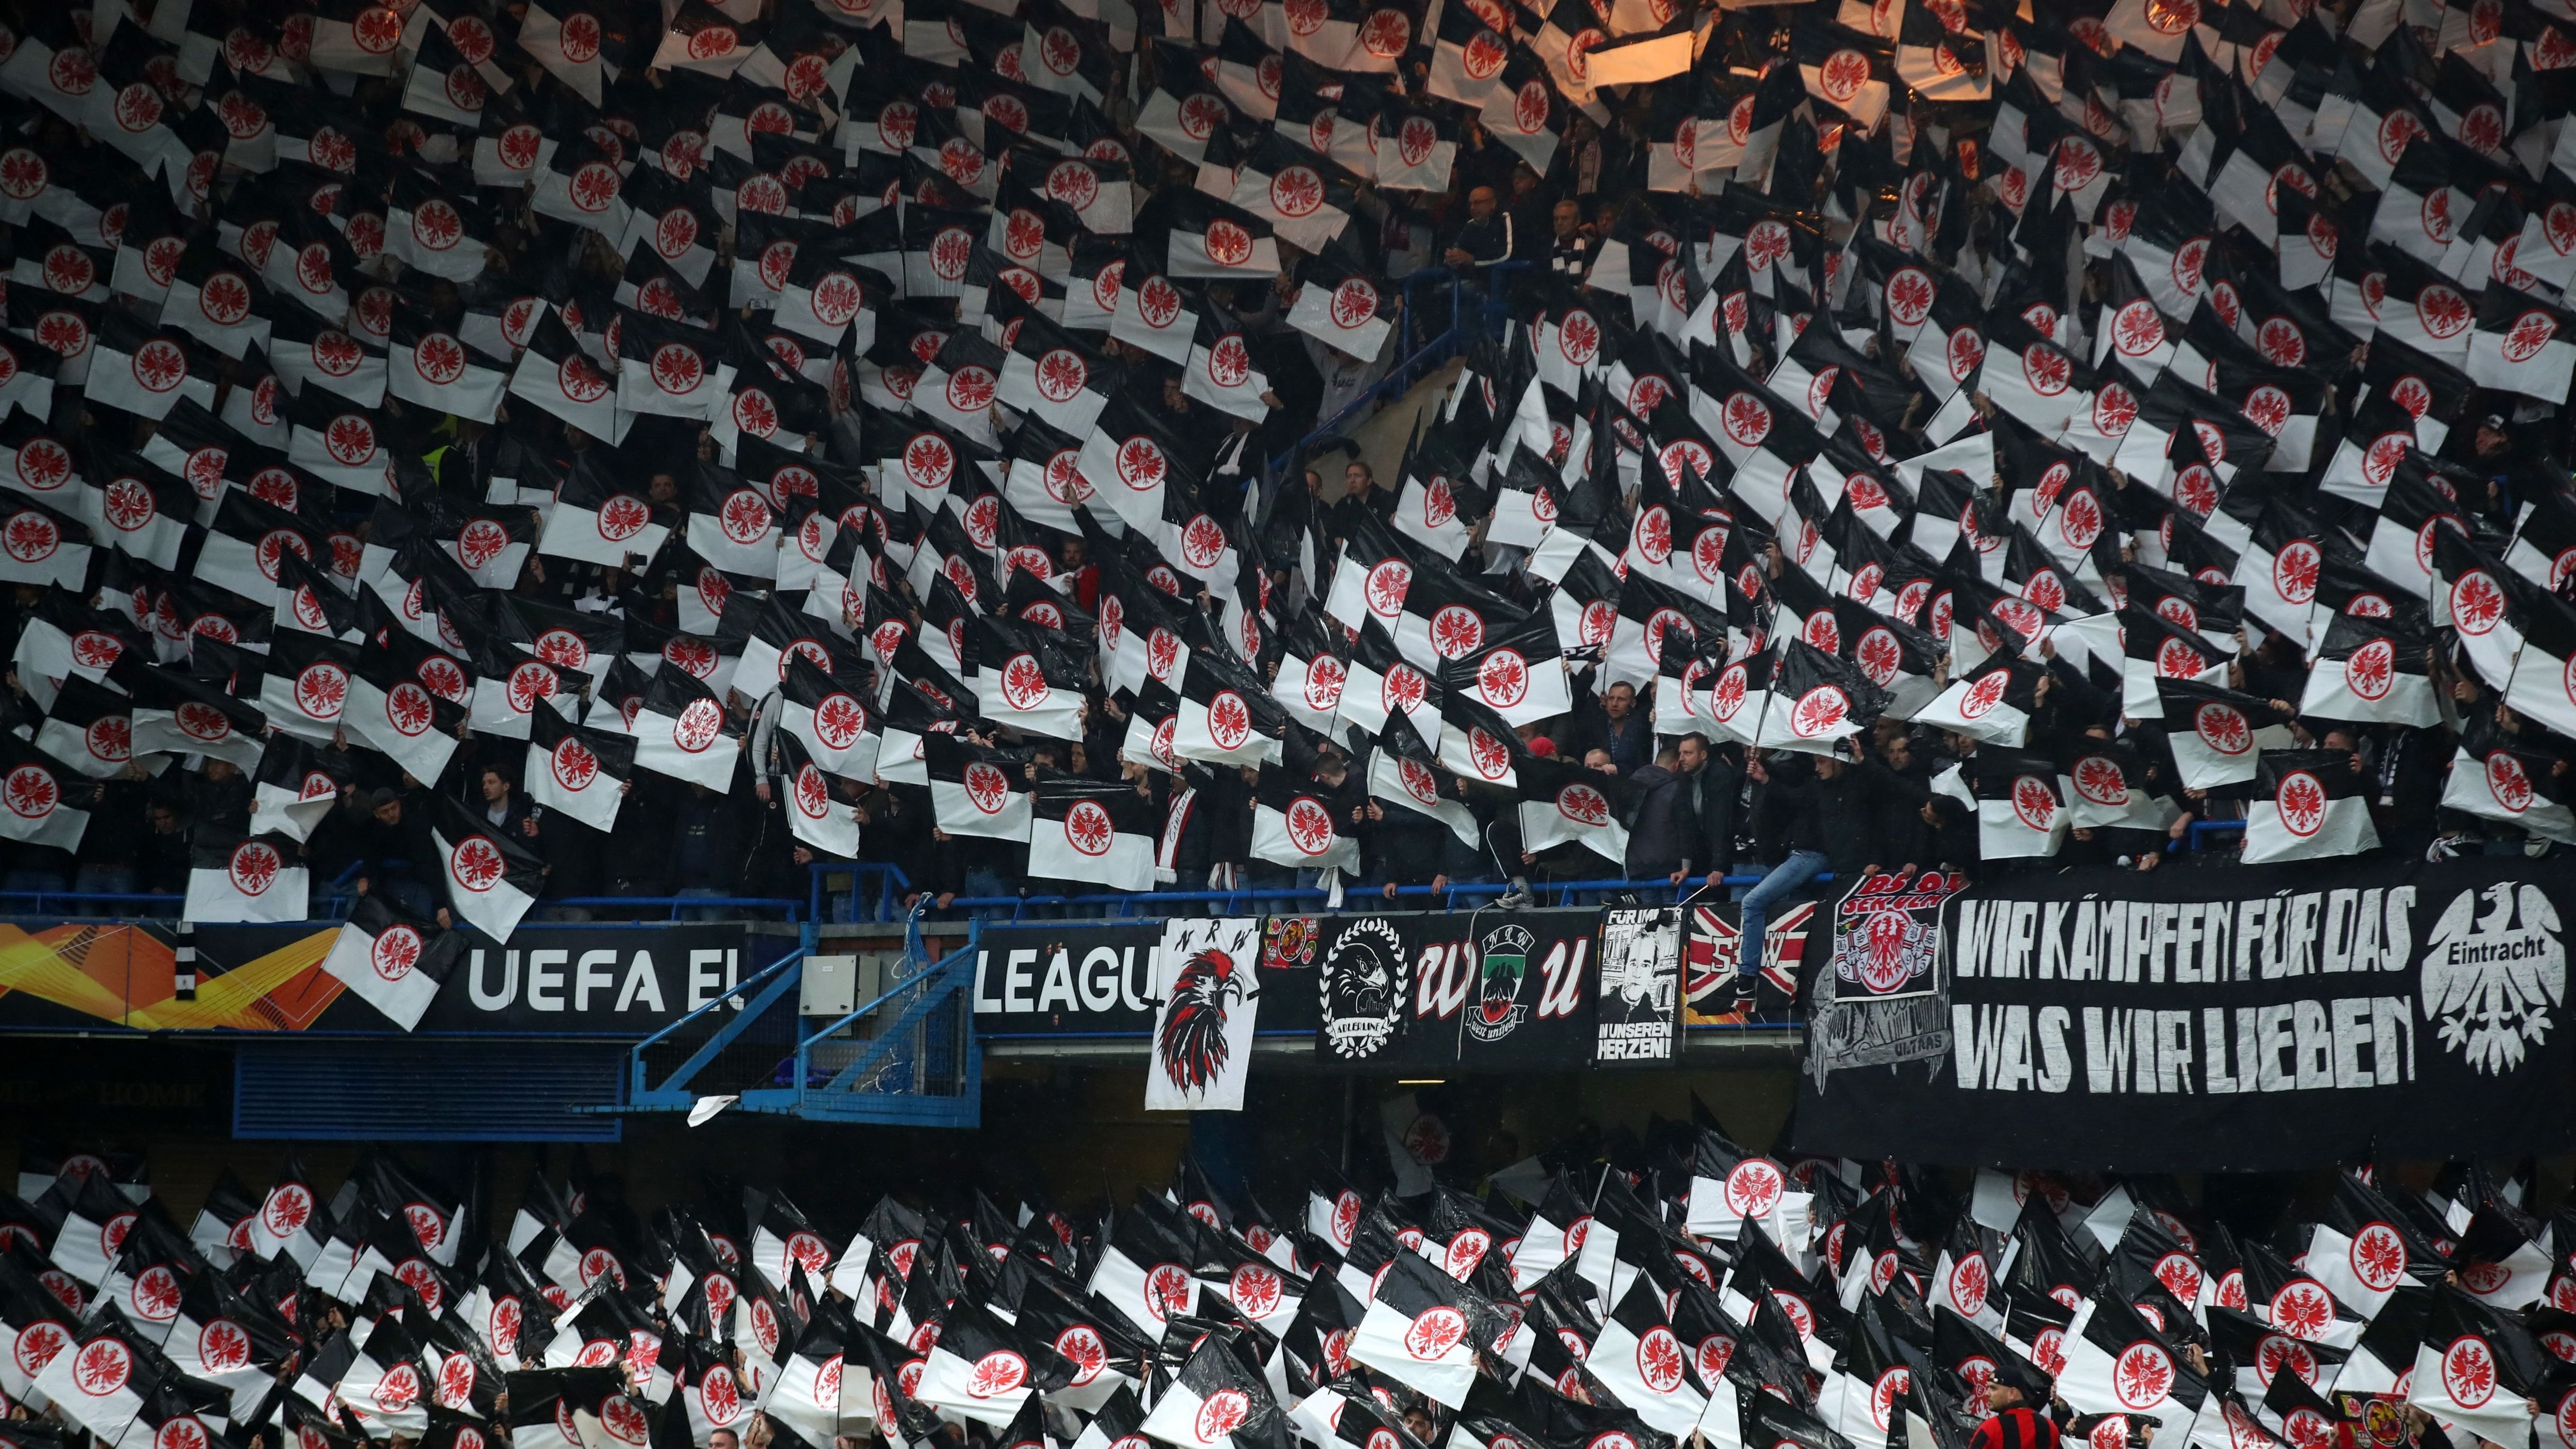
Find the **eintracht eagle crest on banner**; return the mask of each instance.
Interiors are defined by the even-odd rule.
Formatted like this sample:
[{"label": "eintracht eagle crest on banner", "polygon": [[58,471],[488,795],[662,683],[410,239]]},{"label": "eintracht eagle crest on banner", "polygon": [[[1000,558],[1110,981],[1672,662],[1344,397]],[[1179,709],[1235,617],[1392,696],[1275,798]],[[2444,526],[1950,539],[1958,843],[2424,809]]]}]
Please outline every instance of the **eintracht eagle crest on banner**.
[{"label": "eintracht eagle crest on banner", "polygon": [[2461,1052],[2468,1065],[2483,1074],[2503,1074],[2522,1064],[2528,1047],[2538,1046],[2551,1026],[2550,1013],[2564,998],[2566,964],[2556,909],[2538,886],[2499,882],[2480,891],[2462,890],[2436,921],[2421,968],[2422,1009],[2444,1048]]}]

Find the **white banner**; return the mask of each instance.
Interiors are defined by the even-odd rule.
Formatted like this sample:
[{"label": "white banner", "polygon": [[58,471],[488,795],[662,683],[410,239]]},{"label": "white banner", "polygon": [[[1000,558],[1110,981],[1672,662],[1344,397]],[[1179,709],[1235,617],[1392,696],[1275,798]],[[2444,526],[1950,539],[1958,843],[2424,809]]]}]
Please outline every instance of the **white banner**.
[{"label": "white banner", "polygon": [[1259,995],[1256,968],[1262,937],[1261,918],[1177,919],[1166,922],[1158,954],[1163,976],[1148,1067],[1144,1106],[1148,1110],[1241,1110],[1253,1041]]}]

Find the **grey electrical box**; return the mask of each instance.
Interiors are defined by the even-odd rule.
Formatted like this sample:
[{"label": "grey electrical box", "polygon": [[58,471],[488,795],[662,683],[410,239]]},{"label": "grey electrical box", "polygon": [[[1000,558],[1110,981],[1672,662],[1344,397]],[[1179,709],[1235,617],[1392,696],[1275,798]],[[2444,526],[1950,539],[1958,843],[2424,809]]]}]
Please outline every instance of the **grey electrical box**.
[{"label": "grey electrical box", "polygon": [[858,1004],[858,958],[854,955],[810,955],[806,957],[800,985],[800,1015],[811,1017],[837,1017],[849,1014]]}]

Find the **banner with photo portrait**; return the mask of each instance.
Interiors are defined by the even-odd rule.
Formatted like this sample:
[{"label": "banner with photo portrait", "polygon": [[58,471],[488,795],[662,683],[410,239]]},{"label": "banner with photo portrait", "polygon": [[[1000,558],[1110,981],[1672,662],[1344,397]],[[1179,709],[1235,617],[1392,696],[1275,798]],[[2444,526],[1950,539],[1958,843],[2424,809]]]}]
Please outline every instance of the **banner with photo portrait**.
[{"label": "banner with photo portrait", "polygon": [[[2287,1170],[2321,1162],[2515,1155],[2563,1150],[2571,1143],[2571,1053],[2564,923],[2576,901],[2576,877],[2501,857],[2441,863],[2343,861],[2327,876],[2300,866],[2130,872],[2088,870],[2010,880],[1957,893],[1942,909],[1930,990],[1940,1027],[1915,1037],[1929,1048],[1802,1074],[1790,1136],[1796,1151],[1871,1160],[1892,1156],[1965,1165],[2154,1172]],[[1811,1027],[1811,1067],[1826,1031]],[[1867,984],[1835,979],[1836,996]]]},{"label": "banner with photo portrait", "polygon": [[1671,1061],[1678,1029],[1681,970],[1682,909],[1675,907],[1615,908],[1603,911],[1600,938],[1600,961],[1594,1061],[1596,1065],[1654,1065]]}]

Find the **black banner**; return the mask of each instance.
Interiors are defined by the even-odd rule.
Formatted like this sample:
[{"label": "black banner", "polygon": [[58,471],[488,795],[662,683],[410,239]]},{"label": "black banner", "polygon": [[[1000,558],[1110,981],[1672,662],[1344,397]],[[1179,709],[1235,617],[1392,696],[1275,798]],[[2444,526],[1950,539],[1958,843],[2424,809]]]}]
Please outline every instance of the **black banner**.
[{"label": "black banner", "polygon": [[2134,1171],[2269,1170],[2386,1158],[2458,1158],[2561,1150],[2570,1140],[2571,1063],[2563,921],[2576,896],[2576,879],[2513,859],[2440,864],[2344,863],[2323,880],[2312,867],[2067,872],[1966,891],[1942,912],[1935,989],[1949,1040],[1917,1060],[1837,1067],[1816,1060],[1800,1086],[1792,1137],[1800,1152],[2003,1167]]},{"label": "black banner", "polygon": [[1326,917],[1319,920],[1317,1058],[1323,1065],[1372,1070],[1448,1069],[1545,1070],[1589,1066],[1594,1052],[1594,955],[1601,912],[1591,909]]},{"label": "black banner", "polygon": [[[522,927],[504,947],[474,929],[463,930],[469,945],[458,967],[418,1026],[422,1030],[577,1031],[645,1035],[726,994],[733,986],[800,948],[795,935],[750,936],[741,923],[672,923],[633,927],[606,926]],[[201,944],[212,933],[200,928]]]},{"label": "black banner", "polygon": [[1163,927],[1158,920],[1136,923],[1069,922],[1058,925],[985,926],[981,934],[973,999],[978,1032],[999,1035],[1150,1034],[1159,1000],[1157,955]]},{"label": "black banner", "polygon": [[[29,966],[52,954],[60,970],[23,970],[0,1001],[0,1030],[94,1029],[103,1023],[151,1031],[396,1033],[393,1022],[321,967],[342,928],[329,922],[198,925],[193,933],[193,982],[182,996],[178,939],[168,923],[70,926],[24,933],[13,947]],[[642,1037],[727,993],[798,946],[794,935],[754,935],[741,923],[654,923],[649,925],[527,924],[505,946],[470,928],[459,930],[467,946],[416,1027],[416,1031]]]},{"label": "black banner", "polygon": [[[982,933],[972,1000],[977,1033],[991,1037],[1151,1035],[1160,1001],[1162,920],[1127,922],[1076,921],[985,926]],[[1266,949],[1258,971],[1263,1002],[1258,1024],[1261,1036],[1310,1032],[1316,1019],[1312,948],[1302,962]],[[1264,923],[1267,935],[1275,936],[1283,923],[1307,918],[1274,918]],[[964,941],[954,936],[938,949],[953,950]]]}]

